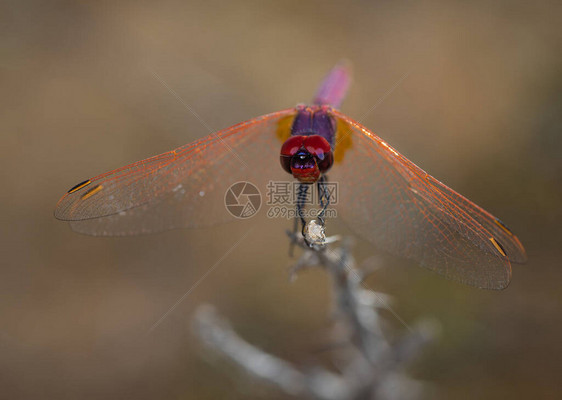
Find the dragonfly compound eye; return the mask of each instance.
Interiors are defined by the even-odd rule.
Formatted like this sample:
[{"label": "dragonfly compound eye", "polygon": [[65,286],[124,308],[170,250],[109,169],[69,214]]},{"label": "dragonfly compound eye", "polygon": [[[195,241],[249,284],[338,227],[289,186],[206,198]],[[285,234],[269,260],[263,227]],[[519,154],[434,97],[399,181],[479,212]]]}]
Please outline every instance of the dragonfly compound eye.
[{"label": "dragonfly compound eye", "polygon": [[303,145],[307,151],[315,157],[318,167],[321,173],[325,172],[332,166],[333,162],[333,155],[331,147],[327,140],[323,137],[319,135],[313,135],[307,136],[304,140]]},{"label": "dragonfly compound eye", "polygon": [[291,168],[291,159],[297,152],[303,148],[303,143],[306,137],[304,136],[292,136],[285,141],[281,149],[280,154],[280,161],[283,168],[287,173],[292,173]]},{"label": "dragonfly compound eye", "polygon": [[317,135],[313,135],[305,136],[297,135],[291,137],[283,144],[280,154],[280,161],[283,168],[286,172],[290,173],[301,182],[306,183],[312,183],[317,181],[321,173],[325,172],[333,165],[333,155],[331,147],[327,140],[321,136]]}]

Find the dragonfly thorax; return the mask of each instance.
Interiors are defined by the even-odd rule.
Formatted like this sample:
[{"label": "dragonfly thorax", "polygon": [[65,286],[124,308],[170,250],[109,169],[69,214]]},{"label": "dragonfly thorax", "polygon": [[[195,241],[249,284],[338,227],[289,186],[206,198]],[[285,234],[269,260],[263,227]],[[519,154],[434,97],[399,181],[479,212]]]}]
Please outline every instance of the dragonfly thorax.
[{"label": "dragonfly thorax", "polygon": [[326,105],[322,106],[313,106],[299,105],[296,109],[297,111],[291,129],[291,136],[305,136],[318,135],[324,138],[329,143],[333,150],[335,142],[336,124],[334,118],[330,115],[331,107]]}]

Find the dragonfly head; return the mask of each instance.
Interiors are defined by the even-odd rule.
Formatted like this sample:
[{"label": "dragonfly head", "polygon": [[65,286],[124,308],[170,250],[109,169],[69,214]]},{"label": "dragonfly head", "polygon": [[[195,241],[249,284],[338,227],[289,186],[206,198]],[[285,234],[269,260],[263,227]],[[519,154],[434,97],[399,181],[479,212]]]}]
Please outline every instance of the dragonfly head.
[{"label": "dragonfly head", "polygon": [[302,183],[313,183],[317,181],[322,173],[326,172],[333,165],[333,154],[330,145],[326,139],[319,135],[299,136],[292,136],[282,145],[280,156],[280,161],[282,166],[285,171],[291,174]]}]

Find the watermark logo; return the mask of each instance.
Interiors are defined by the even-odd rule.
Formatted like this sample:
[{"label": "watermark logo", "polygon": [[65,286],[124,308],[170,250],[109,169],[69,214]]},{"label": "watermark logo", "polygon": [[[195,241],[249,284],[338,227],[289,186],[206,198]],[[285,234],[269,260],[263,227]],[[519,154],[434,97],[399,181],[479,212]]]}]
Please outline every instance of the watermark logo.
[{"label": "watermark logo", "polygon": [[[269,181],[266,187],[266,204],[268,208],[265,215],[270,218],[279,218],[292,219],[297,217],[310,218],[322,217],[327,218],[337,218],[337,212],[332,206],[338,204],[338,186],[336,182],[325,182],[320,186],[313,184],[304,186],[300,183],[293,181]],[[254,216],[259,211],[262,204],[262,197],[259,188],[250,182],[242,181],[229,186],[225,194],[225,206],[231,215],[237,218],[246,219]]]},{"label": "watermark logo", "polygon": [[[269,181],[267,185],[267,205],[272,206],[292,206],[297,205],[299,189],[301,183],[294,181]],[[322,184],[322,193],[318,192],[316,185],[309,185],[310,190],[307,190],[306,195],[302,204],[307,205],[315,206],[319,204],[321,195],[323,195],[325,199],[329,199],[330,205],[336,205],[338,202],[338,187],[337,182],[326,182]]]},{"label": "watermark logo", "polygon": [[254,216],[260,209],[262,201],[260,191],[256,186],[249,182],[237,182],[228,188],[225,194],[225,205],[230,214],[237,218],[244,219]]}]

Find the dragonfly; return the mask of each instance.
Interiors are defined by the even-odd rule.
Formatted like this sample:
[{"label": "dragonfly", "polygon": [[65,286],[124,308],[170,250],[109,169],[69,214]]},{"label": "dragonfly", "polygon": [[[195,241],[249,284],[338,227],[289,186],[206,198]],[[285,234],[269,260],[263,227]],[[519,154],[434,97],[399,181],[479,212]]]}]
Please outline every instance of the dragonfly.
[{"label": "dragonfly", "polygon": [[[142,160],[86,180],[72,187],[57,203],[55,218],[68,222],[73,230],[84,234],[114,236],[143,234],[183,227],[193,228],[212,226],[235,219],[225,208],[225,194],[234,182],[250,182],[262,190],[270,182],[291,179],[298,184],[299,194],[296,206],[304,230],[306,226],[302,213],[307,188],[317,185],[323,211],[331,200],[325,189],[327,182],[338,182],[337,216],[342,218],[353,231],[379,249],[410,260],[451,280],[479,288],[500,289],[507,287],[511,279],[511,263],[524,263],[527,257],[523,246],[518,238],[502,221],[427,173],[405,157],[366,127],[338,110],[352,80],[349,63],[339,63],[325,77],[310,105],[301,105],[254,118],[217,132],[171,151]],[[320,224],[323,229],[326,221],[320,217]]]}]

